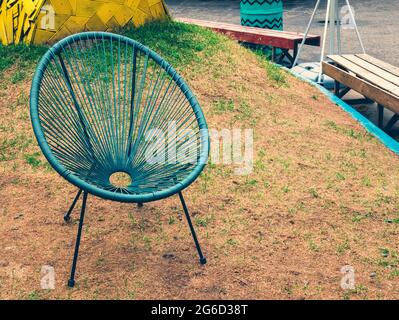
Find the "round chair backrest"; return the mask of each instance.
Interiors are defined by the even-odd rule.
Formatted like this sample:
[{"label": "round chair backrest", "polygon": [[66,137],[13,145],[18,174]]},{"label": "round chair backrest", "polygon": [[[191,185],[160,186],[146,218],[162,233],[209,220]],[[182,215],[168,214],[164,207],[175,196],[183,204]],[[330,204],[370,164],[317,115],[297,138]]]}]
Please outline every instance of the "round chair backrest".
[{"label": "round chair backrest", "polygon": [[[167,197],[182,190],[195,180],[203,169],[209,155],[209,136],[204,115],[195,97],[184,81],[171,66],[152,50],[129,38],[113,34],[100,32],[88,32],[67,37],[49,49],[38,65],[31,87],[31,119],[38,142],[46,158],[57,172],[74,185],[90,193],[107,199],[128,202],[147,202]],[[118,174],[127,175],[125,183],[120,184],[111,179]]]}]

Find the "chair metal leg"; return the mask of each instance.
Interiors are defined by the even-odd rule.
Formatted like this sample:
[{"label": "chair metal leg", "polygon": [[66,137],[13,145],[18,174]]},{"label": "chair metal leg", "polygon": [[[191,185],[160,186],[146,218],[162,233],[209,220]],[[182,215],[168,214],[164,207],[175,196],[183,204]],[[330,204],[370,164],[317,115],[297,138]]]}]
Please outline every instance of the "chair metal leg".
[{"label": "chair metal leg", "polygon": [[79,190],[73,201],[73,202],[70,208],[66,214],[64,216],[64,220],[65,222],[69,222],[71,220],[70,216],[80,196],[82,192],[82,189],[79,189]]},{"label": "chair metal leg", "polygon": [[137,207],[139,208],[143,207],[143,203],[137,203]]},{"label": "chair metal leg", "polygon": [[200,258],[200,263],[202,264],[206,264],[206,259],[203,255],[197,238],[193,225],[191,221],[187,207],[185,201],[181,192],[179,192],[179,197],[182,204],[185,215],[188,222],[191,233]]},{"label": "chair metal leg", "polygon": [[76,266],[78,257],[79,247],[80,243],[83,224],[84,220],[84,216],[86,208],[86,205],[88,194],[85,190],[83,194],[83,199],[82,203],[81,212],[79,223],[77,237],[75,245],[75,248],[73,260],[71,271],[70,279],[68,281],[68,287],[74,287],[75,281],[74,277],[75,277]]}]

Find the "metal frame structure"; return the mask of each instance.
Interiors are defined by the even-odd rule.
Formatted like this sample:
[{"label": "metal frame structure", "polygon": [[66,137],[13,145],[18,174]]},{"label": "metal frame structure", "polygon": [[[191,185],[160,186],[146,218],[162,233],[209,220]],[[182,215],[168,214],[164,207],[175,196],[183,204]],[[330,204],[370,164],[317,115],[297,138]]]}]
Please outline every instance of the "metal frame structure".
[{"label": "metal frame structure", "polygon": [[[73,201],[71,206],[68,211],[64,216],[64,221],[67,223],[71,222],[71,215],[75,206],[81,195],[83,192],[83,196],[79,220],[78,229],[73,258],[70,275],[68,282],[68,287],[72,288],[75,284],[75,276],[80,244],[81,240],[82,231],[86,209],[88,196],[88,192],[81,189],[80,188]],[[201,265],[208,263],[202,252],[195,230],[191,220],[190,216],[185,200],[181,191],[179,191],[178,194],[190,231],[194,241],[195,246],[199,256],[199,260]],[[144,205],[141,203],[137,203],[138,208]]]},{"label": "metal frame structure", "polygon": [[[135,203],[140,207],[146,202],[159,200],[178,194],[202,265],[206,260],[201,250],[182,192],[187,187],[197,178],[204,168],[208,158],[210,141],[208,129],[204,115],[197,100],[190,89],[174,68],[156,53],[143,45],[127,37],[104,32],[86,32],[67,37],[51,47],[38,64],[32,83],[30,99],[31,122],[39,145],[45,157],[60,175],[79,189],[68,211],[64,216],[65,223],[70,221],[72,212],[83,192],[77,236],[68,286],[73,287],[75,283],[75,274],[84,219],[89,194],[113,201]],[[144,131],[164,126],[167,121],[175,121],[180,130],[195,130],[196,161],[191,163],[175,163],[149,164],[143,154],[148,150],[156,150],[160,145],[148,145]],[[116,172],[126,173],[135,178],[125,187],[114,186],[109,177]],[[162,134],[151,130],[151,137]],[[186,147],[177,152],[183,153],[187,151]]]},{"label": "metal frame structure", "polygon": [[[341,54],[342,49],[341,44],[341,21],[339,13],[338,0],[327,0],[327,5],[321,51],[320,60],[320,68],[317,80],[317,84],[322,82],[322,70],[321,65],[324,60],[326,54],[327,38],[328,30],[330,31],[329,40],[329,54],[331,55],[336,53]],[[310,30],[315,18],[316,13],[320,6],[321,0],[317,0],[310,19],[305,32],[303,40],[298,49],[298,52],[292,67],[296,66],[306,40]],[[345,0],[346,4],[348,7],[349,13],[355,29],[358,40],[362,49],[363,53],[366,53],[355,19],[349,0]]]}]

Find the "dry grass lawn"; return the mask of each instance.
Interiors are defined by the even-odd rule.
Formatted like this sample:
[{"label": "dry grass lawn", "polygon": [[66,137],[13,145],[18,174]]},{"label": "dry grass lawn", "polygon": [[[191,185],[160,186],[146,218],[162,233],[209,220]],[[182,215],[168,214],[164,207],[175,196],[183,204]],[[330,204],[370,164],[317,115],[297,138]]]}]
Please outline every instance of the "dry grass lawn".
[{"label": "dry grass lawn", "polygon": [[[72,224],[65,224],[62,218],[76,192],[76,188],[65,181],[48,166],[38,147],[31,128],[29,116],[29,87],[34,67],[29,67],[25,78],[15,80],[16,65],[11,66],[1,75],[0,100],[0,299],[297,299],[399,299],[399,214],[399,159],[340,108],[332,103],[315,88],[277,69],[250,51],[222,37],[214,36],[218,41],[211,49],[201,48],[196,54],[198,58],[177,67],[195,93],[203,108],[210,128],[254,128],[254,172],[245,176],[235,175],[233,165],[210,164],[199,178],[185,193],[208,265],[200,266],[177,196],[138,208],[133,205],[112,202],[89,196],[87,211],[76,278],[78,284],[72,290],[66,287],[77,229],[78,210],[74,212]],[[52,265],[56,272],[56,289],[49,291],[40,290],[40,270],[43,265]],[[341,267],[351,265],[355,270],[355,290],[341,290]],[[184,30],[189,38],[193,36],[196,28]]]}]

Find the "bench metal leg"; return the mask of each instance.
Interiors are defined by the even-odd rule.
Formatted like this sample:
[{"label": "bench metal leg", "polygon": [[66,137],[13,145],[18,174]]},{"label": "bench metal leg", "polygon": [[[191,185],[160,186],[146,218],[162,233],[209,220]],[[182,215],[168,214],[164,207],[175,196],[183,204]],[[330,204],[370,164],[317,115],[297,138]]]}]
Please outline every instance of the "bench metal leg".
[{"label": "bench metal leg", "polygon": [[79,190],[73,201],[71,206],[68,211],[64,216],[64,221],[66,222],[70,222],[71,218],[72,217],[70,217],[75,206],[82,192],[82,189],[79,189]]},{"label": "bench metal leg", "polygon": [[334,93],[337,97],[342,98],[352,89],[349,87],[345,87],[341,89],[341,84],[339,82],[335,80],[334,83]]},{"label": "bench metal leg", "polygon": [[293,64],[296,59],[297,59],[298,51],[298,43],[296,43],[293,50],[292,61],[292,66],[290,67],[293,67]]},{"label": "bench metal leg", "polygon": [[340,84],[336,79],[334,82],[334,94],[338,97],[339,97],[340,91]]},{"label": "bench metal leg", "polygon": [[179,197],[182,204],[185,215],[188,222],[189,226],[195,245],[197,249],[201,264],[206,264],[206,259],[203,255],[193,226],[185,201],[183,197],[182,192],[179,192]]},{"label": "bench metal leg", "polygon": [[274,47],[272,47],[272,57],[271,58],[272,62],[275,62],[276,60],[276,48]]},{"label": "bench metal leg", "polygon": [[392,117],[387,124],[384,129],[385,131],[389,132],[399,119],[399,114],[396,114],[393,116]]},{"label": "bench metal leg", "polygon": [[75,274],[78,257],[80,243],[83,224],[86,207],[86,205],[88,194],[86,191],[84,191],[80,217],[79,222],[77,237],[75,245],[75,248],[71,271],[70,279],[68,281],[68,287],[74,287],[75,283]]},{"label": "bench metal leg", "polygon": [[284,58],[288,58],[287,59],[289,63],[289,67],[291,68],[293,67],[294,57],[292,56],[291,55],[288,49],[281,49],[282,53],[281,58],[279,62],[281,64],[283,63],[284,59]]},{"label": "bench metal leg", "polygon": [[378,127],[383,129],[384,112],[384,106],[383,106],[379,104],[378,105]]}]

